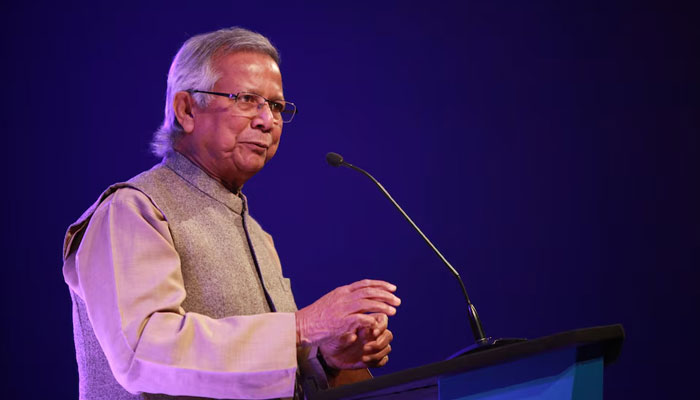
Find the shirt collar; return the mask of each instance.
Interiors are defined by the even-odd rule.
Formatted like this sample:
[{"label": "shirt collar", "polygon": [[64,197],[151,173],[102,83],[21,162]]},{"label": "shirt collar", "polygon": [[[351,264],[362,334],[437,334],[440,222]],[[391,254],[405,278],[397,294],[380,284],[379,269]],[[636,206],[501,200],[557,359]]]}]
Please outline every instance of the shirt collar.
[{"label": "shirt collar", "polygon": [[247,208],[247,202],[245,197],[239,190],[239,193],[233,193],[216,180],[211,177],[205,172],[183,155],[175,151],[171,152],[163,159],[162,164],[173,171],[179,176],[206,195],[223,204],[238,214],[242,214]]}]

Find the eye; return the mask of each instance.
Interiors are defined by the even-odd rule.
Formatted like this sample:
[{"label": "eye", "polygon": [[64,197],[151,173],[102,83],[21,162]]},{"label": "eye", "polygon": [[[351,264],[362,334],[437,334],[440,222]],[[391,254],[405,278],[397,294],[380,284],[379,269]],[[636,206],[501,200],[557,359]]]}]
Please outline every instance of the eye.
[{"label": "eye", "polygon": [[244,93],[240,93],[237,98],[238,101],[243,103],[254,104],[258,104],[259,102],[259,96],[258,96],[254,94]]},{"label": "eye", "polygon": [[270,108],[272,112],[277,113],[281,113],[285,108],[285,104],[280,102],[269,101]]}]

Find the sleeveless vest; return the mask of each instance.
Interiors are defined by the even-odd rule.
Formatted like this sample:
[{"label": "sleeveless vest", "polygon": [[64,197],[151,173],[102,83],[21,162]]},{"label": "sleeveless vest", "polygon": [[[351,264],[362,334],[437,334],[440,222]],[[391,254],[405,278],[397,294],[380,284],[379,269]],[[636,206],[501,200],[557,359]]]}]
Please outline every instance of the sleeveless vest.
[{"label": "sleeveless vest", "polygon": [[[183,156],[176,153],[169,156],[156,166],[126,182],[113,185],[68,229],[64,243],[64,265],[72,265],[75,261],[75,254],[91,217],[99,205],[111,194],[120,188],[128,187],[141,191],[166,218],[177,251],[180,257],[182,273],[187,294],[182,306],[187,311],[200,313],[217,319],[230,316],[259,314],[272,311],[293,312],[297,309],[291,291],[289,280],[283,277],[280,263],[271,238],[248,213],[245,197],[230,192]],[[133,395],[121,387],[112,374],[105,356],[92,329],[83,300],[72,289],[74,336],[80,381],[80,399],[155,399],[192,398],[149,394]]]}]

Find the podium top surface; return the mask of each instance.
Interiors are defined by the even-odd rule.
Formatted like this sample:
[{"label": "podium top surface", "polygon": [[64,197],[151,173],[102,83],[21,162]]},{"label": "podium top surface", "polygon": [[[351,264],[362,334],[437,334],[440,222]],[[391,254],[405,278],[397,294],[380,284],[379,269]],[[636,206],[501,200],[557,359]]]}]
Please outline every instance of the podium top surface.
[{"label": "podium top surface", "polygon": [[474,370],[515,360],[538,354],[561,349],[574,347],[578,349],[578,357],[583,360],[602,356],[606,365],[613,362],[620,353],[624,336],[624,330],[621,324],[572,330],[521,342],[474,352],[452,359],[433,363],[397,372],[354,384],[324,391],[318,392],[311,396],[311,400],[351,399],[384,392],[388,389],[400,388],[406,390],[436,386],[438,378],[443,375]]}]

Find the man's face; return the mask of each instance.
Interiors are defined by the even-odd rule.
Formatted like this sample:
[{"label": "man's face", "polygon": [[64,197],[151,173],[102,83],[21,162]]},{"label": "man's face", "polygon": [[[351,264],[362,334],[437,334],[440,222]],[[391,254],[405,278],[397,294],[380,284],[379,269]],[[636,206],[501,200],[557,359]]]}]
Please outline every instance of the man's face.
[{"label": "man's face", "polygon": [[[252,116],[243,115],[237,108],[233,99],[217,96],[211,96],[209,104],[205,107],[193,106],[194,128],[191,134],[187,154],[210,175],[230,188],[238,188],[264,166],[276,153],[282,130],[282,121],[274,121],[269,106],[265,105]],[[281,73],[278,66],[270,56],[264,54],[249,52],[238,52],[214,58],[213,67],[221,76],[211,91],[227,93],[252,92],[271,100],[283,100]]]}]

